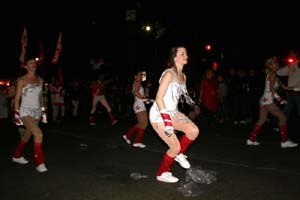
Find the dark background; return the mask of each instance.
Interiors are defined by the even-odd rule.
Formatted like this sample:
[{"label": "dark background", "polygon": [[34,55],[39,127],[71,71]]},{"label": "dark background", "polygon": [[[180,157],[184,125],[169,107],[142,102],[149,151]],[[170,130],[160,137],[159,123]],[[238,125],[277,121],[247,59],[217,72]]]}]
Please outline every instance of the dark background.
[{"label": "dark background", "polygon": [[[137,66],[142,66],[159,73],[167,60],[169,47],[175,44],[183,44],[188,47],[191,65],[200,65],[203,58],[215,59],[225,66],[233,65],[241,67],[255,66],[261,68],[264,59],[271,55],[284,56],[288,50],[299,46],[298,15],[297,6],[291,2],[286,2],[278,4],[262,5],[258,3],[247,2],[225,2],[221,3],[216,1],[205,2],[183,1],[144,1],[133,0],[129,1],[113,1],[69,3],[43,3],[42,5],[25,3],[18,3],[5,7],[7,12],[1,14],[2,35],[1,39],[2,51],[1,77],[6,77],[18,74],[19,68],[18,58],[20,54],[21,46],[20,42],[24,25],[27,29],[28,39],[28,54],[38,54],[39,41],[42,42],[45,56],[44,65],[45,71],[48,75],[53,73],[48,63],[52,58],[59,32],[62,32],[63,43],[61,59],[59,65],[63,66],[65,76],[71,78],[88,78],[91,73],[91,67],[89,61],[92,57],[102,56],[107,67],[111,71],[126,76]],[[146,33],[142,27],[147,24],[156,25],[156,28],[166,28],[165,32],[157,39],[155,33]],[[136,21],[126,21],[126,12],[129,8],[136,10]],[[206,44],[212,44],[212,50],[208,53],[204,48]]]}]

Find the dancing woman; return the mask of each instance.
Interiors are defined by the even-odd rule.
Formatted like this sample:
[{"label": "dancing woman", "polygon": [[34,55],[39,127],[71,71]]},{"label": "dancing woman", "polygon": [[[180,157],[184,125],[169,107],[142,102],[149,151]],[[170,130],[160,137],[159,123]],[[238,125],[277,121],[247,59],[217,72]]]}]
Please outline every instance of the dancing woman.
[{"label": "dancing woman", "polygon": [[[170,173],[170,167],[175,159],[183,168],[187,169],[191,166],[184,153],[197,137],[199,133],[198,127],[186,116],[182,113],[178,111],[178,103],[181,96],[189,103],[193,103],[192,99],[188,95],[186,87],[186,77],[183,71],[183,67],[187,64],[188,58],[187,51],[185,47],[180,46],[171,48],[169,60],[171,67],[165,70],[162,74],[159,81],[159,87],[156,96],[155,101],[150,109],[149,117],[152,126],[162,140],[170,147],[164,155],[156,174],[156,180],[169,183],[176,183],[179,179]],[[183,135],[179,140],[174,131],[177,130],[183,132]]]}]

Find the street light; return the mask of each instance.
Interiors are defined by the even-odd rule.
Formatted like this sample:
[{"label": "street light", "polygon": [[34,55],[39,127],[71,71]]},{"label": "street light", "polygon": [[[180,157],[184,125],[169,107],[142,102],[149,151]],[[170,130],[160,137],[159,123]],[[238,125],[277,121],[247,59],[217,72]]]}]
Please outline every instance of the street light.
[{"label": "street light", "polygon": [[142,30],[145,30],[146,32],[150,32],[152,29],[150,25],[146,25],[142,27]]},{"label": "street light", "polygon": [[206,46],[205,44],[205,49],[208,51],[212,50],[211,49],[211,45],[207,44]]}]

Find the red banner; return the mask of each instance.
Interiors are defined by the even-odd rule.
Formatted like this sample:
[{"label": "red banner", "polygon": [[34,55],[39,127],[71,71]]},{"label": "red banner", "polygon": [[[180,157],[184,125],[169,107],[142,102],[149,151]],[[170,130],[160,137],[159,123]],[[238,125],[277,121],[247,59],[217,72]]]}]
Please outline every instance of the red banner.
[{"label": "red banner", "polygon": [[24,27],[24,30],[22,35],[21,44],[22,45],[21,54],[19,58],[20,64],[21,62],[21,67],[25,66],[24,65],[26,53],[27,45],[27,34],[26,27]]},{"label": "red banner", "polygon": [[62,48],[62,33],[60,32],[58,39],[58,40],[55,52],[54,51],[54,55],[51,62],[52,64],[56,64],[60,56]]}]

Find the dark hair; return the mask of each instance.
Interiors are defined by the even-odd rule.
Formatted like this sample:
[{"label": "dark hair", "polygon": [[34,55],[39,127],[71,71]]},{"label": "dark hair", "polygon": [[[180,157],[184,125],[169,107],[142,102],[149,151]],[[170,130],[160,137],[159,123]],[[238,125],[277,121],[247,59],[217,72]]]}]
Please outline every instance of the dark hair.
[{"label": "dark hair", "polygon": [[174,67],[175,65],[174,59],[176,56],[178,49],[179,48],[185,48],[185,46],[181,45],[179,46],[177,46],[171,47],[169,54],[169,61],[170,67]]},{"label": "dark hair", "polygon": [[135,69],[134,67],[133,74],[134,72],[134,76],[138,74],[140,72],[146,71],[147,70],[143,67],[136,67]]},{"label": "dark hair", "polygon": [[26,64],[28,61],[32,60],[36,61],[36,57],[37,59],[38,57],[34,55],[28,55],[30,56],[26,56],[24,63]]}]

